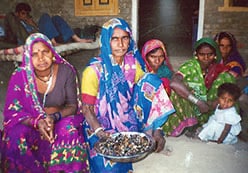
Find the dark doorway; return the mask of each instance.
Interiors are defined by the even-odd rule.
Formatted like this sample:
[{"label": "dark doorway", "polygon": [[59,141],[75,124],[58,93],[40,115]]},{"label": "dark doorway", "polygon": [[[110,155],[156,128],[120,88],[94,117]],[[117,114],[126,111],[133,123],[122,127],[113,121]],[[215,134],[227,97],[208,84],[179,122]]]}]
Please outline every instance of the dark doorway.
[{"label": "dark doorway", "polygon": [[195,16],[199,16],[194,14],[199,8],[199,0],[145,0],[139,0],[139,20],[138,18],[139,25],[139,39],[138,46],[141,50],[143,44],[148,40],[152,38],[157,38],[164,42],[166,45],[169,56],[192,56],[192,45],[196,36],[196,30],[194,31],[193,25],[195,28],[198,21]]}]

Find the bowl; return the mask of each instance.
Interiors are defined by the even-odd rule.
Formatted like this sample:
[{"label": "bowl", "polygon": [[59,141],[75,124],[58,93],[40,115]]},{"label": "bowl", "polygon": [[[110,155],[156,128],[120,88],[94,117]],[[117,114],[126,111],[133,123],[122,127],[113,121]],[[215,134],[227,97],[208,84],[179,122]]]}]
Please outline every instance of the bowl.
[{"label": "bowl", "polygon": [[95,143],[94,147],[97,153],[102,156],[115,162],[135,162],[139,161],[143,159],[154,150],[155,144],[154,140],[148,135],[144,133],[136,132],[118,132],[120,133],[115,133],[110,135],[109,138],[99,140],[99,141]]}]

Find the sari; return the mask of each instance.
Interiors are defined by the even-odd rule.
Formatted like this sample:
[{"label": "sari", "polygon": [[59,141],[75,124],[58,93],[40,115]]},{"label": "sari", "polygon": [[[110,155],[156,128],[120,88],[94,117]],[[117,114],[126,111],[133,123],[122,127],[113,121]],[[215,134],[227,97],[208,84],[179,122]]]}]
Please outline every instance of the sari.
[{"label": "sari", "polygon": [[[204,77],[199,63],[196,56],[194,56],[179,67],[177,74],[183,75],[183,81],[189,89],[191,93],[193,93],[199,99],[205,101],[214,101],[217,97],[217,88],[222,84],[226,82],[234,83],[235,81],[233,76],[227,72],[229,70],[223,64],[219,64],[221,57],[217,44],[211,39],[206,38],[202,38],[196,42],[195,47],[195,51],[202,43],[207,43],[211,45],[215,49],[217,58],[215,62],[209,66],[207,75]],[[178,95],[173,89],[170,98],[176,110],[176,112],[170,116],[166,123],[163,125],[163,129],[166,134],[170,136],[177,136],[181,135],[185,128],[194,126],[195,125],[201,125],[205,123],[213,112],[211,111],[207,113],[201,113],[196,105]]]},{"label": "sari", "polygon": [[153,50],[159,48],[161,48],[164,54],[164,57],[165,59],[163,63],[159,68],[157,74],[162,81],[163,84],[165,89],[166,89],[166,91],[170,96],[171,90],[170,85],[170,81],[172,77],[173,71],[173,69],[168,57],[167,52],[164,45],[160,40],[156,39],[152,39],[148,41],[144,44],[144,45],[142,49],[142,57],[145,63],[146,67],[149,72],[152,72],[153,70],[147,60],[147,55]]},{"label": "sari", "polygon": [[[157,76],[151,73],[143,74],[142,66],[144,70],[144,64],[133,39],[131,30],[128,25],[123,19],[117,18],[113,18],[104,24],[102,29],[100,38],[101,42],[101,52],[99,56],[92,59],[84,71],[82,77],[82,100],[84,104],[94,105],[95,113],[98,121],[105,131],[111,133],[133,131],[143,132],[147,130],[154,130],[161,126],[167,119],[174,109],[165,91],[161,82]],[[90,145],[89,155],[90,169],[92,173],[102,172],[100,173],[113,172],[124,173],[133,171],[132,163],[126,163],[114,162],[103,157],[96,152],[94,148],[94,143],[100,139],[95,135],[93,130],[85,120],[84,122],[84,131],[86,138]],[[128,50],[124,57],[123,65],[116,64],[112,56],[110,45],[113,32],[116,27],[117,27],[129,33],[130,41]]]},{"label": "sari", "polygon": [[232,48],[228,58],[224,61],[222,58],[221,64],[222,63],[228,67],[230,68],[229,71],[234,77],[241,76],[243,75],[246,69],[246,65],[243,59],[238,50],[237,46],[237,42],[233,34],[232,34],[228,32],[221,32],[217,34],[216,35],[214,39],[214,40],[218,42],[224,38],[228,38],[230,40]]},{"label": "sari", "polygon": [[[45,35],[38,33],[30,35],[26,41],[25,49],[21,66],[14,71],[9,82],[4,111],[4,127],[2,139],[2,163],[3,172],[24,172],[22,173],[34,172],[38,173],[63,171],[66,172],[89,172],[86,147],[87,146],[84,140],[83,135],[79,129],[82,125],[83,117],[80,110],[81,106],[79,89],[76,77],[76,72],[72,65],[71,65],[58,54],[55,51],[49,39]],[[35,73],[31,58],[32,58],[32,45],[37,42],[42,42],[48,46],[52,52],[55,58],[54,63],[61,65],[66,66],[74,75],[76,89],[75,90],[76,94],[75,100],[78,104],[78,109],[77,113],[63,118],[55,124],[54,131],[55,141],[51,144],[47,141],[42,139],[38,130],[31,126],[23,124],[22,121],[30,118],[36,121],[46,116],[44,109],[35,80]],[[65,88],[69,86],[60,86]]]}]

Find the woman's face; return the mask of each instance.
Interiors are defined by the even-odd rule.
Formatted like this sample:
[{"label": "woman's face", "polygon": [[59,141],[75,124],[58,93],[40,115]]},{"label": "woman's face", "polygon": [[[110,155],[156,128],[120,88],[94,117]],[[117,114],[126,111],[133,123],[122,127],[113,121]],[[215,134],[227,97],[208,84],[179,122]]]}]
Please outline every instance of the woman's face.
[{"label": "woman's face", "polygon": [[35,70],[40,72],[45,71],[49,69],[50,69],[51,65],[52,65],[53,61],[52,59],[53,55],[51,51],[45,44],[41,42],[36,42],[38,43],[34,43],[32,49],[32,62]]},{"label": "woman's face", "polygon": [[157,49],[157,51],[153,53],[148,54],[146,59],[153,71],[153,72],[157,73],[157,72],[159,68],[163,63],[165,59],[164,53],[162,49]]},{"label": "woman's face", "polygon": [[199,49],[196,55],[198,58],[198,60],[202,69],[207,69],[211,63],[212,63],[215,58],[215,54],[214,49],[213,51],[210,47],[206,45]]},{"label": "woman's face", "polygon": [[227,59],[231,52],[232,47],[231,42],[228,38],[225,37],[221,39],[219,43],[219,48],[222,55],[222,57],[224,60]]},{"label": "woman's face", "polygon": [[112,36],[110,44],[112,52],[114,59],[118,59],[120,58],[122,59],[127,52],[129,45],[130,41],[130,37],[128,33],[125,31],[119,28],[115,28]]}]

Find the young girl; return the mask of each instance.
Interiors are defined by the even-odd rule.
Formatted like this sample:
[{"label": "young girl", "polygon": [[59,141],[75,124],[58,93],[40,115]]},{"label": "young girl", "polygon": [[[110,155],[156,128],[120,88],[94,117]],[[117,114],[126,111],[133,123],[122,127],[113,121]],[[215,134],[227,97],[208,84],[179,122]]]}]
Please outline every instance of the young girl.
[{"label": "young girl", "polygon": [[237,101],[241,94],[241,92],[238,86],[232,83],[223,83],[218,89],[217,95],[218,97],[218,104],[216,109],[214,113],[209,119],[207,123],[203,125],[203,127],[202,131],[198,135],[200,139],[204,141],[208,141],[217,142],[218,144],[222,143],[227,144],[233,144],[237,142],[237,136],[241,131],[241,123],[240,125],[241,118],[239,114],[237,112],[234,105],[236,101]]}]

